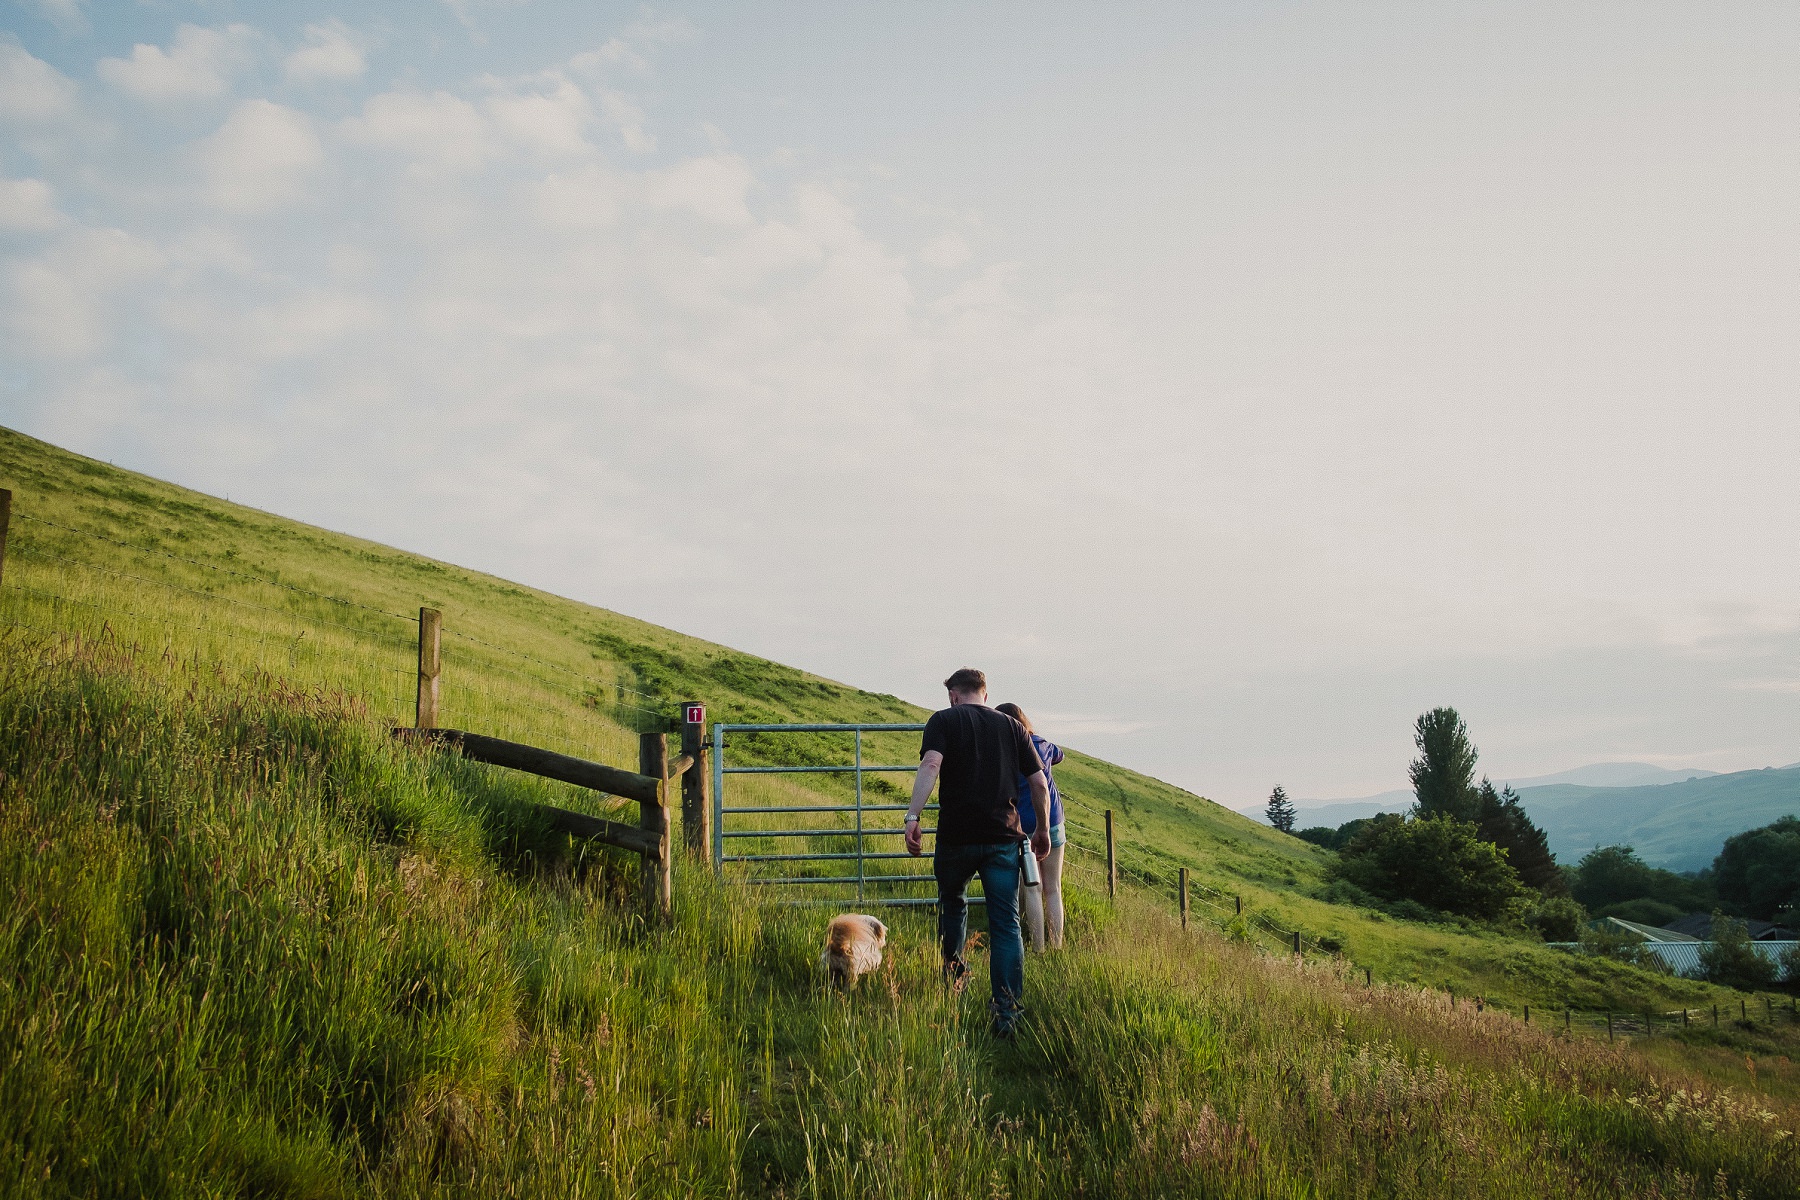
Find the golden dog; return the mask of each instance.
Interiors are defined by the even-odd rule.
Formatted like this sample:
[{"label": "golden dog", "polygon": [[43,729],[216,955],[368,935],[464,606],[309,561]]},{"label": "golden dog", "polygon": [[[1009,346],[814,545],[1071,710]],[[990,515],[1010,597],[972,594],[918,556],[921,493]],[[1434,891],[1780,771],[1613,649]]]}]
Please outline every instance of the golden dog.
[{"label": "golden dog", "polygon": [[887,932],[885,925],[874,917],[861,914],[845,914],[834,918],[828,927],[825,946],[820,958],[821,969],[826,971],[832,984],[845,992],[854,986],[859,976],[871,972],[879,966]]}]

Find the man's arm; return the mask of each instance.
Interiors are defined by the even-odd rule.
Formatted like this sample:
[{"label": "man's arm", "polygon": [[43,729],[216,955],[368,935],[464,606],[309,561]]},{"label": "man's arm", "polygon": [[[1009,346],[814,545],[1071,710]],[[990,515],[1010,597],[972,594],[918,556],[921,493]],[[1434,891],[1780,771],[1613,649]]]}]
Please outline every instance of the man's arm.
[{"label": "man's arm", "polygon": [[[914,782],[911,802],[905,818],[905,845],[909,853],[915,857],[922,854],[921,814],[936,784],[943,762],[943,754],[936,750],[929,750],[923,754]],[[1046,808],[1048,793],[1045,789],[1045,803]]]},{"label": "man's arm", "polygon": [[1040,859],[1046,858],[1051,848],[1049,830],[1049,788],[1046,774],[1040,769],[1028,778],[1036,824],[1031,839],[1032,852]]}]

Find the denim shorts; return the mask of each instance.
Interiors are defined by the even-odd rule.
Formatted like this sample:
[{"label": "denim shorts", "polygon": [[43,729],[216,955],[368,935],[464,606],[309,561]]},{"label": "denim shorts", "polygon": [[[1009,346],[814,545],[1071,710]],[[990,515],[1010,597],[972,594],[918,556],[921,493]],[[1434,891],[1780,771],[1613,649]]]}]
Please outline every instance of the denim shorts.
[{"label": "denim shorts", "polygon": [[1062,846],[1066,844],[1066,823],[1058,822],[1050,827],[1050,843],[1053,848]]}]

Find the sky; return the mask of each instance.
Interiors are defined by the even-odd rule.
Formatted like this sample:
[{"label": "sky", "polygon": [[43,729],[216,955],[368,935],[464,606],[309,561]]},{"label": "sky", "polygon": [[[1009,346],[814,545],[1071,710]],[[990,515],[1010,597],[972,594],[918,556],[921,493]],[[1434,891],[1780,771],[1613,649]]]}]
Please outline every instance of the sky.
[{"label": "sky", "polygon": [[1497,780],[1616,760],[1731,771],[1800,759],[1800,5],[1777,3],[657,5],[488,0],[344,5],[6,0],[0,11],[0,423],[105,460],[258,507],[471,566],[933,707],[952,668],[977,665],[1051,737],[1240,807],[1282,784],[1293,797],[1344,798],[1404,786],[1416,715],[1454,705]]}]

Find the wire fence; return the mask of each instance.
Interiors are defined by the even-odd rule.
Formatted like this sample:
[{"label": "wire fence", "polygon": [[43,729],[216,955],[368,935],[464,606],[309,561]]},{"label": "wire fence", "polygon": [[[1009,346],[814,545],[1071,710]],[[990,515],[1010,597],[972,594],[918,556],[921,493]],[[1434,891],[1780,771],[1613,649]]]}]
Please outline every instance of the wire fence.
[{"label": "wire fence", "polygon": [[[76,637],[107,642],[163,661],[222,672],[276,674],[291,684],[328,689],[357,697],[373,715],[400,726],[414,721],[419,684],[419,616],[361,597],[342,595],[242,563],[223,563],[14,509],[10,535],[0,546],[0,625],[52,637]],[[637,756],[635,727],[659,727],[671,720],[675,701],[637,687],[629,664],[613,660],[584,670],[452,625],[444,626],[441,721],[583,757],[629,761]]]},{"label": "wire fence", "polygon": [[[41,538],[19,528],[1,548],[0,625],[56,637],[89,637],[129,646],[169,661],[220,671],[284,672],[296,683],[335,688],[362,698],[371,712],[396,724],[411,723],[418,684],[418,616],[283,580],[276,575],[199,559],[15,511],[12,517],[53,534]],[[626,684],[628,664],[613,662],[609,674],[594,674],[445,625],[447,700],[440,712],[474,730],[601,760],[635,753],[631,719],[667,722],[677,701]],[[1800,1022],[1800,997],[1783,1006],[1765,996],[1721,1008],[1628,1012],[1519,1009],[1521,1020],[1616,1039],[1761,1019]],[[1268,949],[1334,959],[1376,984],[1372,968],[1356,966],[1339,945],[1284,925],[1234,894],[1191,877],[1185,884],[1189,918]],[[1181,905],[1182,865],[1167,853],[1120,837],[1114,828],[1112,866],[1120,885]],[[1071,868],[1107,872],[1105,811],[1063,792]],[[99,560],[98,545],[139,557],[131,568]],[[1483,997],[1459,997],[1449,990],[1448,1003],[1498,1009]],[[153,573],[161,565],[207,573],[194,578]]]},{"label": "wire fence", "polygon": [[[1800,996],[1742,995],[1735,1002],[1682,1009],[1585,1009],[1503,1004],[1481,995],[1460,994],[1448,987],[1442,989],[1447,1007],[1506,1013],[1522,1022],[1567,1034],[1619,1040],[1667,1035],[1690,1030],[1766,1024],[1800,1024]],[[1334,960],[1352,981],[1359,975],[1367,988],[1382,983],[1371,966],[1360,965],[1337,944],[1285,926],[1247,903],[1243,897],[1195,879],[1190,869],[1186,884],[1189,919],[1225,934],[1302,958],[1308,955]],[[1130,887],[1144,897],[1181,908],[1183,884],[1180,865],[1164,865],[1173,857],[1121,837],[1114,822],[1112,866],[1120,887]],[[1106,812],[1061,790],[1072,863],[1081,863],[1098,874],[1098,887],[1107,887]]]}]

